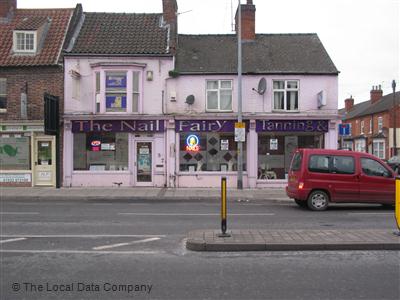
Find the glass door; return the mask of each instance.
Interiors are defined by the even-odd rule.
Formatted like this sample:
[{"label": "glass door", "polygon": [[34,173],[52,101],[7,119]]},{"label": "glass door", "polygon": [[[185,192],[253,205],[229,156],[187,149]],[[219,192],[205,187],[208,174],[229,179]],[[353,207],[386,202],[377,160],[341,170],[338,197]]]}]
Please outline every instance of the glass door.
[{"label": "glass door", "polygon": [[136,142],[136,183],[140,185],[140,183],[152,183],[153,179],[152,178],[152,142]]},{"label": "glass door", "polygon": [[55,147],[53,139],[41,139],[36,140],[35,151],[35,185],[39,185],[54,186],[55,184],[55,151],[54,147]]}]

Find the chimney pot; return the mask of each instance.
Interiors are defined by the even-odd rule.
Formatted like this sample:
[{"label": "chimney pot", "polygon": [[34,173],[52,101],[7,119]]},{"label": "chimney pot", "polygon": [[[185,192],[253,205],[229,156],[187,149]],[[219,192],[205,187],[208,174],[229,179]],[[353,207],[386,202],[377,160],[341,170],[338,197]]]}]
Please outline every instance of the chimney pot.
[{"label": "chimney pot", "polygon": [[345,99],[345,111],[348,112],[353,108],[354,104],[354,100],[351,95],[350,98]]},{"label": "chimney pot", "polygon": [[17,7],[17,0],[1,0],[0,3],[0,18],[2,18],[11,19]]},{"label": "chimney pot", "polygon": [[373,104],[380,100],[382,98],[383,94],[383,92],[380,85],[378,86],[373,86],[373,88],[370,92],[370,96],[371,104]]}]

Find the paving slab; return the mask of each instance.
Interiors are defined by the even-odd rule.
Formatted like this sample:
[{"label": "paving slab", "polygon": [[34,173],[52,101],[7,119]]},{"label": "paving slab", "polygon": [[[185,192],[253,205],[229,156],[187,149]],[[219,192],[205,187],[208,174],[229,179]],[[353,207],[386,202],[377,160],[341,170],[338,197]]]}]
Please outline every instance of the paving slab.
[{"label": "paving slab", "polygon": [[194,251],[219,251],[223,252],[238,251],[297,251],[330,250],[334,251],[347,250],[400,250],[400,236],[395,234],[393,230],[289,230],[236,230],[228,231],[231,237],[219,237],[221,230],[196,230],[188,233],[186,245],[187,249]]},{"label": "paving slab", "polygon": [[[62,188],[58,189],[54,188],[39,188],[35,187],[31,188],[21,187],[17,188],[5,187],[0,187],[0,200],[6,201],[19,200],[29,201],[30,200],[133,200],[167,200],[171,201],[176,200],[205,200],[220,201],[220,197],[221,193],[219,188],[175,188],[135,187],[118,187],[100,188],[102,187]],[[228,189],[227,194],[228,201],[251,201],[255,200],[260,201],[266,200],[267,201],[277,202],[292,201],[287,197],[284,188],[271,188],[267,189],[247,189],[243,190],[233,189]]]}]

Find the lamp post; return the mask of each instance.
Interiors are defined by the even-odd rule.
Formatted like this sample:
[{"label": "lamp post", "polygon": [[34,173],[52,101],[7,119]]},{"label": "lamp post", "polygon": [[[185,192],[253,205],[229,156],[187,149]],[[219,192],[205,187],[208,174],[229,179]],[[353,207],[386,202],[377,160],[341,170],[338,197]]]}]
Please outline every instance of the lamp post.
[{"label": "lamp post", "polygon": [[[237,32],[238,48],[238,123],[242,123],[242,53],[241,30],[241,5],[240,0],[238,0],[238,28]],[[237,145],[237,153],[238,151],[237,166],[238,173],[237,176],[237,189],[243,189],[243,142],[238,140]]]},{"label": "lamp post", "polygon": [[396,133],[396,98],[395,94],[396,84],[395,80],[392,81],[393,97],[393,156],[396,156],[397,154],[397,150]]}]

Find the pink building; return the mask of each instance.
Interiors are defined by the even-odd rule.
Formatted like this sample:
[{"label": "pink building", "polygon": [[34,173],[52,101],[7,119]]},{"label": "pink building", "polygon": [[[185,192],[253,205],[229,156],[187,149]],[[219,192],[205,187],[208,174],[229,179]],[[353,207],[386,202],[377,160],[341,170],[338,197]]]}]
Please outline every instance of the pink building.
[{"label": "pink building", "polygon": [[[208,187],[219,186],[221,176],[227,176],[229,186],[237,186],[237,147],[234,137],[234,125],[237,120],[237,35],[176,35],[176,0],[163,0],[164,14],[112,14],[86,13],[75,43],[65,57],[64,186],[110,186],[121,183],[125,186]],[[255,6],[249,1],[242,6],[243,70],[243,118],[246,125],[246,141],[244,147],[244,187],[281,186],[287,182],[287,173],[293,150],[298,147],[336,148],[338,116],[337,112],[338,100],[337,88],[338,72],[316,34],[255,34]]]}]

